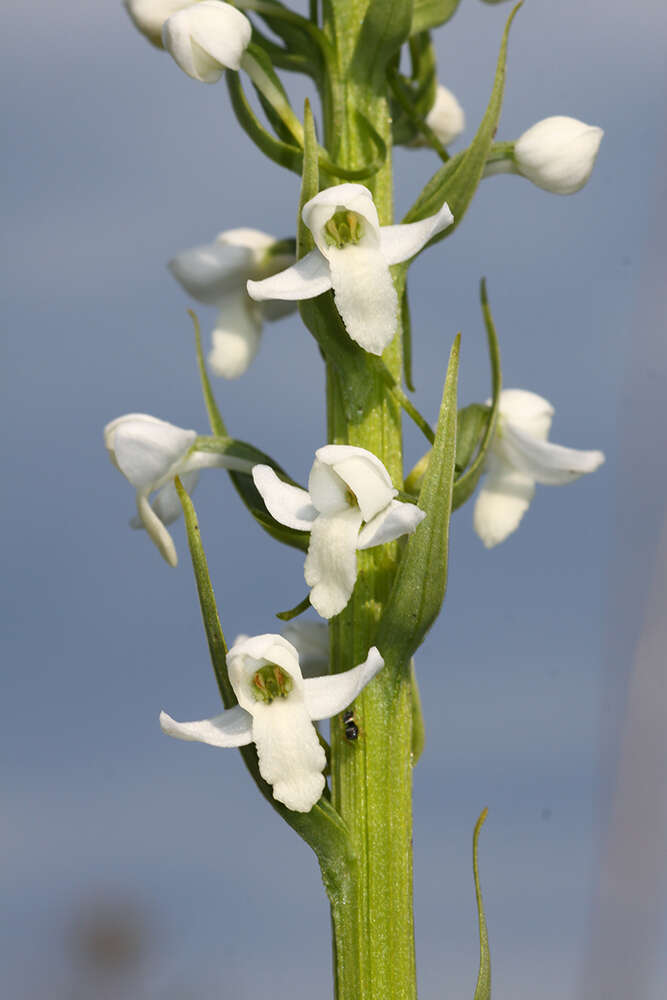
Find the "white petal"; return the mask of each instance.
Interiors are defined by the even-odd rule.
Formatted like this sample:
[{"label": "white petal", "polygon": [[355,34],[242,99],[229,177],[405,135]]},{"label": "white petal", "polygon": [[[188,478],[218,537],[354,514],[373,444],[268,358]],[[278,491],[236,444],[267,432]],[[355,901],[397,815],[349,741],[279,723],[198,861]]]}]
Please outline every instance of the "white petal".
[{"label": "white petal", "polygon": [[380,249],[388,265],[392,265],[409,259],[422,249],[431,238],[450,226],[454,219],[446,201],[437,213],[422,220],[413,223],[392,225],[382,227],[380,231],[381,240]]},{"label": "white petal", "polygon": [[336,306],[350,337],[369,353],[381,355],[396,333],[398,310],[398,299],[385,257],[379,249],[360,245],[351,245],[341,249],[329,248],[328,258]]},{"label": "white petal", "polygon": [[427,514],[414,504],[392,500],[389,505],[366,524],[360,532],[357,544],[357,549],[365,549],[394,540],[402,535],[412,533]]},{"label": "white petal", "polygon": [[163,26],[162,32],[163,44],[180,67],[191,77],[202,82],[215,83],[226,68],[239,70],[241,58],[250,40],[251,26],[247,18],[229,4],[211,0],[203,0],[195,5],[179,11],[168,19]]},{"label": "white petal", "polygon": [[295,703],[290,695],[285,699],[277,699],[269,705],[258,704],[253,716],[253,737],[257,750],[260,774],[273,788],[273,796],[290,810],[307,813],[321,796],[325,783],[322,772],[326,764],[326,757],[314,727],[303,704]]},{"label": "white petal", "polygon": [[534,495],[535,485],[533,479],[498,462],[497,466],[489,472],[476,500],[473,517],[474,529],[486,547],[490,548],[500,543],[517,528]]},{"label": "white petal", "polygon": [[247,290],[250,297],[256,301],[260,302],[270,299],[288,300],[293,301],[316,297],[332,287],[329,265],[318,249],[314,249],[303,257],[292,266],[272,276],[260,281],[247,281]]},{"label": "white petal", "polygon": [[[552,404],[544,398],[532,392],[519,389],[503,389],[500,395],[499,410],[504,425],[505,420],[526,433],[541,440],[547,440],[554,412]],[[491,405],[491,398],[486,405]]]},{"label": "white petal", "polygon": [[166,19],[177,11],[198,1],[199,0],[123,0],[124,5],[137,28],[157,46],[162,47],[162,27]]},{"label": "white petal", "polygon": [[306,619],[301,617],[287,624],[283,630],[284,637],[295,647],[298,652],[299,661],[303,676],[310,678],[328,673],[329,664],[329,642],[328,627],[325,622]]},{"label": "white petal", "polygon": [[168,264],[169,270],[182,286],[192,297],[205,304],[218,305],[228,295],[237,291],[245,291],[244,286],[253,264],[253,252],[249,248],[223,243],[217,240],[211,243],[188,249],[175,256]]},{"label": "white petal", "polygon": [[142,490],[151,487],[169,473],[170,469],[183,458],[197,437],[196,431],[184,429],[145,414],[128,414],[108,424],[105,429],[105,442],[114,463],[135,488]]},{"label": "white petal", "polygon": [[240,636],[227,654],[227,663],[230,681],[240,704],[251,714],[255,715],[259,705],[251,685],[252,677],[257,670],[269,663],[280,665],[292,678],[293,685],[289,697],[292,702],[302,704],[305,696],[302,675],[297,650],[283,635],[269,633],[251,637]]},{"label": "white petal", "polygon": [[239,747],[252,743],[252,716],[238,705],[210,719],[179,723],[163,711],[160,715],[160,725],[164,733],[182,740],[199,742],[218,747]]},{"label": "white petal", "polygon": [[346,485],[329,464],[321,461],[317,455],[310,472],[308,483],[308,490],[313,504],[319,513],[330,515],[347,509],[350,505],[348,501],[348,490]]},{"label": "white petal", "polygon": [[353,702],[363,688],[379,671],[384,665],[384,661],[376,647],[372,647],[365,662],[359,666],[337,674],[307,679],[305,685],[306,708],[313,721],[330,717],[341,711]]},{"label": "white petal", "polygon": [[[166,561],[170,566],[175,567],[179,562],[173,541],[167,529],[149,503],[148,494],[138,492],[137,497],[137,508],[139,521]],[[130,523],[133,527],[137,526],[137,522],[133,518]]]},{"label": "white petal", "polygon": [[307,584],[311,587],[310,602],[321,617],[328,619],[339,613],[347,604],[354,588],[357,573],[356,558],[356,544],[362,517],[361,511],[357,508],[350,509],[330,516],[320,515],[312,525],[310,543],[304,567],[304,573]]},{"label": "white petal", "polygon": [[591,174],[603,135],[602,128],[588,125],[569,116],[552,116],[537,123],[530,128],[516,141],[514,149],[515,159],[520,172],[538,186],[550,192],[563,195],[574,193],[584,186]]},{"label": "white petal", "polygon": [[255,356],[259,348],[262,324],[259,309],[248,297],[243,287],[237,293],[226,297],[222,303],[212,335],[212,348],[207,358],[212,370],[216,375],[231,379],[236,378],[245,373]]},{"label": "white petal", "polygon": [[344,183],[326,189],[320,192],[304,205],[302,212],[302,218],[310,230],[317,246],[324,256],[328,258],[330,249],[324,234],[324,226],[338,209],[344,209],[356,213],[364,218],[366,223],[359,245],[377,247],[379,243],[379,221],[376,207],[370,191],[362,185],[354,183]]},{"label": "white petal", "polygon": [[265,465],[256,465],[252,472],[254,483],[262,497],[269,513],[280,523],[295,529],[309,531],[318,513],[312,504],[308,493],[304,490],[281,481],[273,469]]},{"label": "white petal", "polygon": [[540,483],[550,485],[558,485],[570,483],[584,474],[595,471],[604,461],[604,454],[598,450],[588,451],[571,449],[537,439],[506,422],[503,428],[501,443],[503,451],[516,469]]},{"label": "white petal", "polygon": [[442,145],[446,146],[454,140],[465,129],[465,115],[462,107],[455,95],[443,85],[438,84],[434,103],[425,120],[427,125],[431,128]]},{"label": "white petal", "polygon": [[[355,496],[362,513],[363,521],[369,521],[389,504],[397,492],[383,463],[368,450],[354,446],[338,445],[328,445],[317,450],[316,457],[322,463],[328,464],[350,489]],[[316,506],[320,507],[313,497]]]}]

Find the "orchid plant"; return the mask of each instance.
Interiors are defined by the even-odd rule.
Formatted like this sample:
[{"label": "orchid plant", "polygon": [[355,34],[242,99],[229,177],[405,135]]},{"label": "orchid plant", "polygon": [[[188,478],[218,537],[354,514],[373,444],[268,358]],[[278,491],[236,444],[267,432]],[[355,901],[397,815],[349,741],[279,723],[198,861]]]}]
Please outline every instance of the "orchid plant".
[{"label": "orchid plant", "polygon": [[[103,435],[111,459],[137,492],[134,526],[144,528],[168,564],[177,566],[176,549],[167,527],[183,512],[204,626],[224,709],[208,719],[182,723],[161,712],[162,730],[179,739],[238,749],[261,794],[317,855],[331,909],[336,1000],[415,1000],[416,985],[412,898],[412,772],[424,744],[413,658],[445,600],[450,517],[476,493],[472,526],[486,547],[496,546],[516,530],[539,484],[563,485],[600,467],[603,453],[568,449],[547,441],[554,408],[535,392],[502,388],[499,343],[483,280],[481,304],[490,362],[491,397],[458,409],[459,335],[454,339],[445,373],[441,407],[432,425],[413,399],[407,271],[413,259],[455,233],[480,183],[497,174],[513,173],[554,194],[572,194],[586,185],[603,136],[600,129],[561,115],[544,118],[515,140],[496,141],[503,98],[508,37],[519,2],[506,20],[487,108],[467,148],[451,154],[447,147],[465,128],[465,113],[455,95],[438,80],[432,32],[452,19],[461,0],[311,0],[308,18],[278,0],[124,0],[134,25],[192,79],[208,85],[225,79],[231,106],[246,134],[266,157],[301,177],[300,204],[291,206],[294,235],[282,240],[250,227],[257,219],[224,221],[248,223],[175,255],[168,267],[188,295],[218,309],[207,366],[215,376],[250,379],[263,325],[298,309],[307,335],[315,339],[325,364],[327,439],[316,451],[306,489],[257,445],[230,437],[215,400],[194,313],[197,357],[211,433],[205,436],[142,413],[111,420]],[[268,609],[258,613],[256,636],[242,635],[227,649],[191,493],[201,469],[224,468],[251,516],[277,541],[303,551],[307,598],[278,617],[289,621],[282,635],[264,631]],[[434,174],[400,223],[393,219],[392,147],[429,147],[434,159]],[[473,865],[480,931],[480,961],[475,1000],[490,998],[489,950],[477,868],[477,841],[484,811],[473,834]],[[319,97],[318,107],[292,108],[280,72],[300,72],[311,80]],[[413,420],[429,446],[413,470],[403,469],[401,421]],[[338,715],[327,740],[314,723]],[[253,107],[243,86],[248,78],[259,102]],[[318,622],[298,617],[309,607],[321,618]],[[214,233],[220,219],[201,220]]]}]

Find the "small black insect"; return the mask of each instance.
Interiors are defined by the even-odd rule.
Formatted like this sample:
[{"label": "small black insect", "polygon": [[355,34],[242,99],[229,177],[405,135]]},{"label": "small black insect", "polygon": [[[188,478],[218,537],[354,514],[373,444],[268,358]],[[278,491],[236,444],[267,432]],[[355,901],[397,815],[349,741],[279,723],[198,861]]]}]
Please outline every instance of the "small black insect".
[{"label": "small black insect", "polygon": [[359,735],[359,729],[354,719],[354,714],[352,710],[346,710],[343,714],[344,733],[346,740],[352,742],[357,740]]}]

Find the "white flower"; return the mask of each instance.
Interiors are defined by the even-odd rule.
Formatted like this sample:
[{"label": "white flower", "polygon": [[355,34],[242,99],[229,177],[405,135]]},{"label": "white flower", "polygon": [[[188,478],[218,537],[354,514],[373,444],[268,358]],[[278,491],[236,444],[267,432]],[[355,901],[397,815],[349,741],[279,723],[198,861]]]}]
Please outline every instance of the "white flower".
[{"label": "white flower", "polygon": [[281,635],[265,634],[250,638],[244,637],[229,650],[227,660],[230,681],[239,704],[208,720],[178,723],[164,712],[160,713],[160,724],[166,734],[185,740],[196,741],[219,747],[239,747],[254,742],[257,750],[260,774],[273,788],[273,797],[293,811],[308,812],[319,799],[324,788],[325,753],[319,742],[313,722],[336,714],[352,703],[362,689],[385,664],[376,647],[370,648],[366,662],[342,673],[303,680],[297,649]]},{"label": "white flower", "polygon": [[135,26],[156,46],[162,48],[162,27],[165,21],[176,12],[184,8],[200,1],[201,0],[122,0]]},{"label": "white flower", "polygon": [[492,547],[507,538],[518,526],[533,497],[536,483],[558,485],[572,482],[583,474],[595,471],[605,460],[601,451],[582,451],[567,448],[547,442],[554,410],[548,401],[531,392],[511,388],[501,392],[498,422],[485,465],[486,479],[476,501],[474,512],[474,528],[486,547]]},{"label": "white flower", "polygon": [[309,531],[311,536],[304,569],[306,582],[311,588],[310,602],[321,617],[328,619],[339,613],[347,604],[354,588],[357,573],[356,550],[369,548],[395,539],[414,530],[426,514],[415,505],[394,500],[397,493],[382,462],[367,449],[343,445],[328,445],[317,450],[309,478],[308,491],[283,483],[269,466],[257,465],[253,470],[253,479],[270,514],[279,522],[295,529]]},{"label": "white flower", "polygon": [[540,121],[527,130],[515,143],[514,152],[516,167],[519,172],[539,187],[556,194],[572,194],[582,188],[590,177],[603,135],[603,130],[595,126],[590,126],[573,118],[564,116],[553,116]]},{"label": "white flower", "polygon": [[454,94],[442,85],[438,83],[434,103],[425,120],[443,146],[447,146],[462,133],[465,127],[465,115],[462,107]]},{"label": "white flower", "polygon": [[218,81],[225,69],[239,70],[242,56],[250,41],[252,28],[248,19],[231,5],[214,0],[203,0],[197,3],[183,8],[165,21],[162,28],[162,38],[164,46],[187,75],[201,82],[214,83]]},{"label": "white flower", "polygon": [[[201,468],[220,467],[250,472],[250,462],[218,454],[191,450],[198,435],[195,430],[186,430],[147,414],[135,413],[125,415],[107,424],[104,430],[105,444],[112,462],[135,488],[138,516],[130,522],[133,528],[145,528],[162,555],[171,566],[177,566],[178,559],[172,539],[165,526],[176,520],[182,510],[173,481],[179,475],[186,490],[192,492]],[[153,491],[158,491],[152,503],[148,500]]]},{"label": "white flower", "polygon": [[299,300],[313,298],[333,288],[336,305],[350,337],[371,353],[380,355],[394,336],[397,324],[398,302],[389,267],[412,257],[435,235],[449,226],[454,219],[446,203],[436,215],[414,223],[380,227],[376,208],[368,189],[358,184],[346,183],[323,190],[303,206],[302,217],[313,236],[316,247],[290,268],[265,280],[248,282],[248,293],[258,302],[266,299]]},{"label": "white flower", "polygon": [[292,303],[276,302],[256,303],[247,295],[246,282],[249,278],[261,279],[288,266],[294,259],[292,254],[271,252],[277,243],[274,237],[255,229],[239,228],[220,233],[212,243],[198,246],[181,252],[169,262],[168,266],[172,274],[192,297],[203,303],[218,306],[219,311],[212,337],[212,348],[207,359],[214,374],[233,379],[245,372],[256,355],[259,346],[263,321],[278,319],[295,309]]}]

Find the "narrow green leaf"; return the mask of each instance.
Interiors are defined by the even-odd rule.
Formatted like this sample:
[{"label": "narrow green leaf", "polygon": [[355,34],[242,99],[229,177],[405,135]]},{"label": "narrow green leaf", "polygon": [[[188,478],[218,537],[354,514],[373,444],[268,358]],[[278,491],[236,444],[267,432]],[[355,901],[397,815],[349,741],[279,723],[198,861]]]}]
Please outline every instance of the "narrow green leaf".
[{"label": "narrow green leaf", "polygon": [[413,379],[412,360],[412,330],[410,309],[408,297],[407,283],[403,290],[401,301],[402,338],[403,356],[403,374],[405,383],[409,391],[414,392],[415,388]]},{"label": "narrow green leaf", "polygon": [[491,96],[485,114],[474,138],[468,149],[452,158],[437,172],[404,218],[404,222],[413,222],[433,214],[440,209],[443,203],[447,202],[454,216],[454,223],[442,233],[432,239],[431,244],[451,234],[461,222],[481,179],[487,159],[490,154],[501,111],[504,90],[507,44],[511,24],[523,1],[521,0],[513,9],[507,21],[502,39]]},{"label": "narrow green leaf", "polygon": [[303,221],[302,212],[304,205],[320,191],[320,185],[318,156],[319,150],[315,128],[314,118],[309,100],[306,98],[304,106],[304,144],[302,168],[302,177],[297,222],[297,258],[299,259],[312,250],[315,244],[312,234]]},{"label": "narrow green leaf", "polygon": [[213,435],[220,437],[227,437],[227,431],[224,421],[220,413],[212,390],[203,355],[200,325],[196,313],[188,308],[188,313],[192,320],[195,334],[196,350],[198,367],[204,400],[207,411],[210,427]]},{"label": "narrow green leaf", "polygon": [[[346,826],[325,795],[307,814],[290,811],[273,798],[272,789],[260,775],[254,743],[239,749],[245,764],[260,792],[278,814],[311,846],[318,858],[324,883],[333,905],[339,905],[354,889],[351,873],[354,861]],[[195,510],[190,498],[177,477],[175,484],[183,509],[193,567],[210,655],[223,704],[227,708],[233,707],[237,702],[227,674],[226,659],[227,649],[221,625]]]},{"label": "narrow green leaf", "polygon": [[473,838],[473,869],[479,929],[480,947],[480,960],[478,976],[473,1000],[491,1000],[491,973],[490,954],[486,922],[480,883],[478,865],[478,846],[479,834],[488,814],[488,809],[485,808],[478,819],[474,829]]},{"label": "narrow green leaf", "polygon": [[449,532],[456,447],[457,385],[460,339],[457,334],[450,356],[434,444],[419,496],[418,506],[426,512],[426,516],[406,545],[391,592],[379,625],[376,643],[385,659],[397,665],[407,664],[439,613],[446,592]]},{"label": "narrow green leaf", "polygon": [[350,78],[358,83],[379,93],[383,91],[387,65],[409,36],[412,18],[412,0],[370,0],[366,10],[353,57],[350,66]]},{"label": "narrow green leaf", "polygon": [[227,69],[226,78],[232,106],[240,125],[251,139],[266,156],[280,165],[299,174],[301,173],[303,156],[302,151],[299,147],[282,141],[271,135],[258,120],[247,99],[241,85],[239,73]]},{"label": "narrow green leaf", "polygon": [[490,414],[478,453],[472,463],[454,485],[453,510],[458,509],[473,493],[483,471],[485,461],[495,430],[498,415],[502,385],[502,379],[499,344],[487,296],[486,282],[483,277],[480,283],[480,299],[487,336],[487,340],[491,370],[492,392],[492,402]]},{"label": "narrow green leaf", "polygon": [[487,427],[490,414],[490,407],[474,403],[459,410],[457,418],[457,442],[455,472],[457,477],[461,476],[472,460],[475,454]]},{"label": "narrow green leaf", "polygon": [[414,0],[412,19],[410,30],[411,36],[445,23],[453,16],[461,0]]},{"label": "narrow green leaf", "polygon": [[297,605],[290,609],[282,612],[276,613],[277,618],[283,621],[290,621],[292,620],[307,610],[310,606],[310,593],[297,604]]}]

